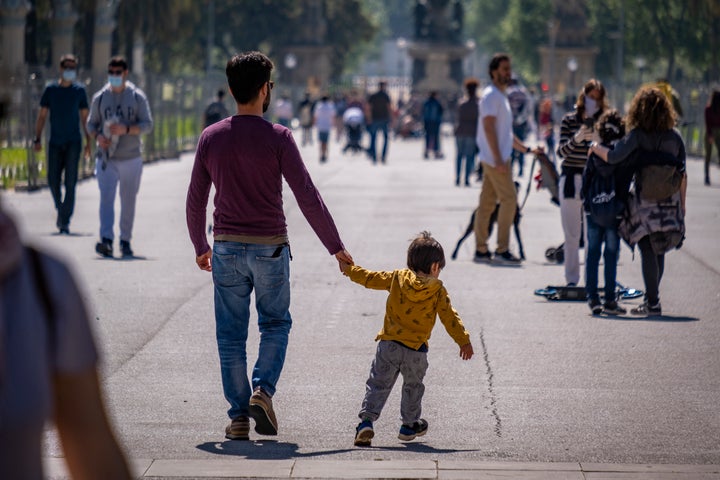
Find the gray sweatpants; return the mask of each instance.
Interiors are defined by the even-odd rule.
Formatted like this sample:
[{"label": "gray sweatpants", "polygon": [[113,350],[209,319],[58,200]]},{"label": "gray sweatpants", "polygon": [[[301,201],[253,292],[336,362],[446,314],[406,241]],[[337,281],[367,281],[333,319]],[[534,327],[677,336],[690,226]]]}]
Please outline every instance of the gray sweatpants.
[{"label": "gray sweatpants", "polygon": [[366,392],[359,415],[360,419],[369,419],[374,422],[378,419],[386,401],[399,374],[402,374],[403,382],[400,413],[403,424],[411,425],[420,419],[422,407],[422,398],[425,390],[423,379],[428,367],[427,352],[418,352],[402,346],[394,342],[382,340],[378,342],[376,353],[366,385]]},{"label": "gray sweatpants", "polygon": [[104,169],[102,167],[102,161],[98,158],[96,166],[96,175],[100,192],[100,205],[99,209],[100,223],[100,237],[114,240],[114,209],[117,189],[119,183],[120,203],[120,240],[131,241],[135,213],[136,199],[139,189],[143,166],[142,157],[125,160],[108,160]]}]

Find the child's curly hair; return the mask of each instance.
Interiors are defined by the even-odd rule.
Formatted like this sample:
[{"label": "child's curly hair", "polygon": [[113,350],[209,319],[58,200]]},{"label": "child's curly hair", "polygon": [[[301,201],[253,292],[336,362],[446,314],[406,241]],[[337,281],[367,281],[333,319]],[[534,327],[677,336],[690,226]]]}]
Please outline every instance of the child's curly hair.
[{"label": "child's curly hair", "polygon": [[625,123],[619,112],[615,109],[609,109],[602,113],[596,124],[596,130],[598,133],[602,143],[608,145],[617,140],[625,136]]}]

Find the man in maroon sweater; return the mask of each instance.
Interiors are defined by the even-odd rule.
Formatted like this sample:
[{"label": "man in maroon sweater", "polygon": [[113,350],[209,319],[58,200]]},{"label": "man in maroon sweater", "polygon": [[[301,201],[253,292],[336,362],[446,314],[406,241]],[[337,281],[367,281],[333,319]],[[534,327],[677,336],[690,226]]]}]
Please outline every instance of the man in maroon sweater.
[{"label": "man in maroon sweater", "polygon": [[[234,56],[227,64],[226,73],[230,90],[237,103],[237,114],[214,124],[204,130],[199,140],[186,203],[187,224],[199,268],[213,273],[216,331],[224,393],[230,405],[228,412],[231,422],[226,429],[226,438],[244,440],[249,439],[249,416],[255,420],[255,432],[264,435],[276,435],[278,426],[271,400],[283,366],[292,319],[289,312],[290,294],[289,271],[290,251],[282,199],[282,179],[290,186],[302,212],[325,247],[340,262],[354,263],[341,240],[333,220],[306,169],[291,133],[287,128],[267,122],[262,116],[270,103],[273,83],[270,79],[273,63],[259,51]],[[250,295],[255,290],[260,338],[258,356],[249,381],[247,369],[246,346],[249,319]],[[211,184],[216,188],[214,218],[214,247],[210,248],[206,236],[206,211]]]}]

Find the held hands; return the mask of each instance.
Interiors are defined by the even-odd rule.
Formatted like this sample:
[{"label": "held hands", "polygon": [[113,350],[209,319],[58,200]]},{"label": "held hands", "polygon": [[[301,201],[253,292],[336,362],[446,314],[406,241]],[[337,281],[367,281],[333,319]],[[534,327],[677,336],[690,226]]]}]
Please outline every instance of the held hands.
[{"label": "held hands", "polygon": [[471,359],[474,353],[473,348],[471,343],[469,343],[459,348],[461,349],[460,350],[460,356],[463,360],[467,360]]},{"label": "held hands", "polygon": [[341,250],[335,254],[335,256],[338,262],[340,271],[347,276],[347,272],[350,266],[354,265],[354,261],[349,253],[345,250]]}]

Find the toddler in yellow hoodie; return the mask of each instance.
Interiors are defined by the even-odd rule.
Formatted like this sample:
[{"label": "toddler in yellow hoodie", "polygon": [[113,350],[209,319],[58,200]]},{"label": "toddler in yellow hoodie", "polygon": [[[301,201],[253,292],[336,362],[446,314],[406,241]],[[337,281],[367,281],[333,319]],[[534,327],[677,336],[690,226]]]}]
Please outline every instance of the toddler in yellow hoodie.
[{"label": "toddler in yellow hoodie", "polygon": [[470,338],[458,314],[452,306],[447,291],[439,279],[439,273],[445,265],[445,258],[442,246],[425,230],[413,240],[408,248],[407,269],[388,271],[370,271],[356,265],[342,264],[343,273],[353,281],[371,289],[389,291],[383,326],[376,338],[379,342],[366,386],[366,393],[359,416],[361,421],[357,427],[354,445],[359,446],[369,446],[374,435],[373,424],[379,416],[399,373],[403,376],[403,387],[401,399],[401,413],[402,423],[398,438],[407,442],[427,433],[428,423],[421,416],[422,397],[425,389],[423,381],[428,365],[427,361],[428,341],[438,315],[450,337],[460,346],[460,357],[464,360],[470,359],[474,353]]}]

